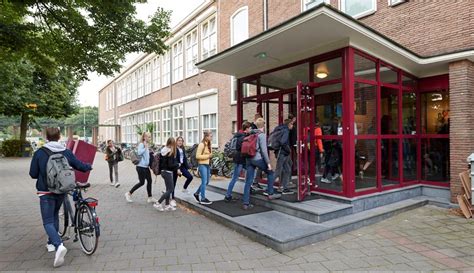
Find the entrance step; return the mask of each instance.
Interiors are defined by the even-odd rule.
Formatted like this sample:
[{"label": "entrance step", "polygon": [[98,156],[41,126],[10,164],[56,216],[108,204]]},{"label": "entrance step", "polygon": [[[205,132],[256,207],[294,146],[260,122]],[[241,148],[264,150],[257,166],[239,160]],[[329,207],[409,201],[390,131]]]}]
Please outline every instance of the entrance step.
[{"label": "entrance step", "polygon": [[[309,196],[308,200],[300,202],[296,202],[296,192],[291,195],[283,195],[281,200],[272,200],[270,203],[267,198],[262,194],[255,194],[251,195],[251,202],[257,205],[266,207],[290,215],[316,223],[320,223],[348,215],[353,213],[353,205],[317,197],[315,196]],[[212,181],[207,187],[208,190],[225,195],[226,191],[227,191],[228,181]],[[242,198],[243,194],[244,185],[243,181],[240,180],[235,183],[232,196]]]},{"label": "entrance step", "polygon": [[[302,246],[314,243],[375,223],[402,212],[422,206],[429,203],[429,197],[421,197],[413,198],[353,214],[342,216],[338,218],[319,223],[307,220],[275,210],[265,211],[256,213],[233,217],[218,211],[208,206],[197,203],[192,194],[187,194],[177,191],[176,196],[177,201],[186,207],[193,209],[210,218],[237,231],[242,234],[277,251],[282,252],[288,251]],[[220,193],[211,191],[206,191],[206,197],[212,201],[219,201],[223,199],[224,195]],[[273,199],[267,203],[276,203]],[[193,193],[195,189],[189,189]]]}]

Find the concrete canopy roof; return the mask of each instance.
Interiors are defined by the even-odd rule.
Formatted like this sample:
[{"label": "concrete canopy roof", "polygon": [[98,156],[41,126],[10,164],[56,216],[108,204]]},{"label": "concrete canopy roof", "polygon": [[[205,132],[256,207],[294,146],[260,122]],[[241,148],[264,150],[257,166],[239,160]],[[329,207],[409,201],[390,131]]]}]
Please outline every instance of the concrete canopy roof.
[{"label": "concrete canopy roof", "polygon": [[270,29],[240,43],[196,64],[198,68],[219,73],[231,75],[241,78],[275,68],[337,49],[349,46],[355,47],[402,69],[418,77],[424,77],[448,72],[448,64],[454,61],[466,59],[474,61],[474,49],[428,57],[423,57],[402,46],[356,20],[323,3],[322,4]]}]

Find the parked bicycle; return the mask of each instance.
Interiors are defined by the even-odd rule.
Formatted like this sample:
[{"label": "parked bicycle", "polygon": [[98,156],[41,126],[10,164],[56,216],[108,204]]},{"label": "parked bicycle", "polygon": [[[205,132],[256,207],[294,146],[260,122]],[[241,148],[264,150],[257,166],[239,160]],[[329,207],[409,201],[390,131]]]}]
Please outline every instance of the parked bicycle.
[{"label": "parked bicycle", "polygon": [[[86,191],[86,189],[90,187],[90,183],[84,184],[80,184],[78,182],[76,188],[65,196],[64,202],[59,213],[59,235],[65,240],[71,239],[69,235],[71,228],[75,232],[73,242],[77,242],[79,240],[82,249],[85,254],[91,255],[96,251],[100,234],[100,229],[99,218],[96,213],[95,209],[98,204],[98,200],[90,197],[84,199],[82,196],[82,191]],[[70,198],[72,198],[74,205],[72,206]]]},{"label": "parked bicycle", "polygon": [[[210,166],[211,170],[211,174],[214,175],[223,176],[227,178],[231,178],[233,174],[233,162],[231,158],[225,157],[224,153],[214,148],[212,152],[213,157],[212,157]],[[197,167],[191,167],[191,173],[196,177],[201,178]],[[186,151],[188,162],[191,162],[191,157],[193,149],[190,146]]]}]

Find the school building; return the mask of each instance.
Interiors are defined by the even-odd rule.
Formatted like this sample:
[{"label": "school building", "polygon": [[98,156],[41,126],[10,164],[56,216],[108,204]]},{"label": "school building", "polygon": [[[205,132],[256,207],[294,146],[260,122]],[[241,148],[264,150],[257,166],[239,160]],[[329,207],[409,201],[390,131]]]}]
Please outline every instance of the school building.
[{"label": "school building", "polygon": [[[474,151],[474,119],[474,16],[474,5],[468,0],[448,1],[393,0],[206,0],[173,29],[171,38],[166,43],[171,49],[162,56],[146,53],[99,91],[99,124],[119,126],[99,128],[99,140],[113,139],[118,142],[137,143],[136,126],[154,125],[153,143],[163,144],[169,136],[185,136],[187,146],[199,142],[205,129],[214,132],[214,146],[222,148],[243,120],[252,120],[255,113],[261,113],[266,120],[267,132],[291,114],[297,115],[298,140],[295,149],[295,174],[298,178],[298,199],[302,201],[309,192],[348,198],[422,185],[454,201],[462,189],[458,174],[467,168],[466,158]],[[341,155],[335,169],[339,175],[328,183],[321,183],[321,164],[317,158],[316,142],[321,139],[327,156],[337,145]],[[322,136],[313,133],[318,125],[322,130]]]}]

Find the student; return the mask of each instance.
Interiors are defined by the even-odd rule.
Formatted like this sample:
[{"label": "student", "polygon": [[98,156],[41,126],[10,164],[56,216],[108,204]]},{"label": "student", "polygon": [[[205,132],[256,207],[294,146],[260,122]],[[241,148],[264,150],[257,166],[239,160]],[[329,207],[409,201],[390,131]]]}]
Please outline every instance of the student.
[{"label": "student", "polygon": [[133,186],[133,187],[129,192],[125,193],[125,197],[128,202],[133,202],[131,197],[134,192],[139,188],[145,184],[145,179],[147,182],[147,193],[148,197],[147,199],[147,203],[154,203],[158,200],[152,196],[152,181],[150,169],[149,167],[150,163],[150,159],[149,142],[151,138],[151,134],[148,132],[144,132],[141,137],[141,141],[139,145],[138,144],[138,149],[137,153],[140,158],[140,161],[136,168],[137,174],[140,182]]},{"label": "student", "polygon": [[185,152],[184,139],[183,137],[179,136],[176,140],[176,144],[177,148],[176,153],[176,159],[179,164],[180,162],[180,168],[176,171],[175,171],[173,175],[174,181],[174,186],[173,190],[172,195],[171,205],[176,206],[176,203],[174,199],[175,198],[174,189],[176,187],[177,177],[183,175],[186,179],[182,192],[184,193],[188,193],[187,189],[189,185],[193,179],[193,177],[188,171],[190,167],[189,166]]},{"label": "student", "polygon": [[[167,141],[166,146],[161,149],[160,166],[161,171],[161,175],[165,182],[166,187],[166,191],[154,205],[155,208],[160,211],[172,211],[176,210],[175,206],[170,205],[170,197],[174,189],[174,181],[173,174],[177,171],[181,164],[177,162],[176,155],[176,142],[174,138],[170,137]],[[165,206],[162,205],[163,200],[165,200]]]},{"label": "student", "polygon": [[288,185],[291,179],[292,160],[291,159],[291,151],[289,143],[289,134],[293,127],[293,123],[291,119],[286,119],[283,124],[278,126],[275,130],[282,130],[283,132],[279,141],[280,145],[279,149],[275,151],[275,155],[277,159],[275,174],[275,179],[279,177],[282,188],[282,194],[291,194],[295,193],[288,189]]},{"label": "student", "polygon": [[324,152],[324,149],[322,140],[320,137],[323,135],[319,120],[316,116],[315,122],[315,126],[314,133],[316,145],[316,173],[318,174],[320,173],[321,165],[321,160],[323,156]]},{"label": "student", "polygon": [[[262,188],[259,183],[261,178],[262,178],[262,171],[259,169],[257,169],[256,173],[255,171],[255,176],[253,181],[252,188],[251,190],[256,191],[261,190]],[[254,116],[254,122],[251,123],[251,130],[257,130],[256,120],[263,118],[263,117],[260,113],[256,113]]]},{"label": "student", "polygon": [[233,158],[234,167],[233,174],[231,181],[229,183],[228,187],[227,192],[224,199],[227,203],[228,202],[232,201],[232,192],[235,184],[240,175],[240,173],[245,165],[245,158],[241,156],[240,151],[243,139],[245,136],[249,135],[251,128],[251,123],[246,121],[242,125],[242,129],[232,137],[237,138],[237,151]]},{"label": "student", "polygon": [[259,113],[256,113],[254,116],[254,120],[251,124],[251,128],[252,130],[256,130],[257,128],[257,127],[256,123],[257,119],[262,118],[264,117]]},{"label": "student", "polygon": [[58,142],[61,136],[59,128],[46,128],[46,135],[48,142],[40,149],[35,152],[31,162],[29,174],[33,179],[37,179],[36,186],[38,196],[40,200],[40,209],[44,228],[48,237],[47,248],[48,252],[56,251],[53,266],[58,267],[64,263],[64,258],[67,252],[67,250],[58,234],[59,226],[59,211],[66,194],[55,194],[49,191],[47,181],[47,164],[49,157],[46,149],[53,153],[62,153],[68,161],[69,165],[75,169],[84,172],[91,170],[91,165],[83,163],[76,158],[73,153]]},{"label": "student", "polygon": [[267,143],[267,137],[264,131],[265,122],[262,117],[256,120],[257,130],[252,130],[251,133],[258,134],[257,147],[257,152],[255,156],[251,158],[246,158],[246,164],[247,172],[244,190],[243,203],[242,209],[246,210],[250,209],[254,206],[250,202],[250,190],[252,181],[254,177],[255,168],[258,168],[267,174],[267,189],[265,193],[264,193],[270,200],[279,198],[282,196],[279,194],[274,194],[273,183],[274,185],[274,172],[271,165],[268,154]]},{"label": "student", "polygon": [[[210,161],[212,157],[212,150],[211,146],[213,134],[209,131],[205,131],[203,138],[201,142],[198,146],[196,153],[196,158],[198,161],[198,170],[200,174],[201,178],[201,184],[198,188],[194,195],[195,199],[201,204],[208,205],[212,204],[212,202],[208,200],[205,196],[206,187],[210,180]],[[199,193],[202,196],[199,199]]]},{"label": "student", "polygon": [[[109,169],[110,185],[116,187],[117,189],[120,185],[118,177],[118,164],[121,154],[121,150],[119,147],[115,147],[114,143],[111,139],[107,141],[107,146],[105,151],[106,153],[106,159],[108,163]],[[115,174],[115,183],[113,179],[113,178],[113,174]]]}]

